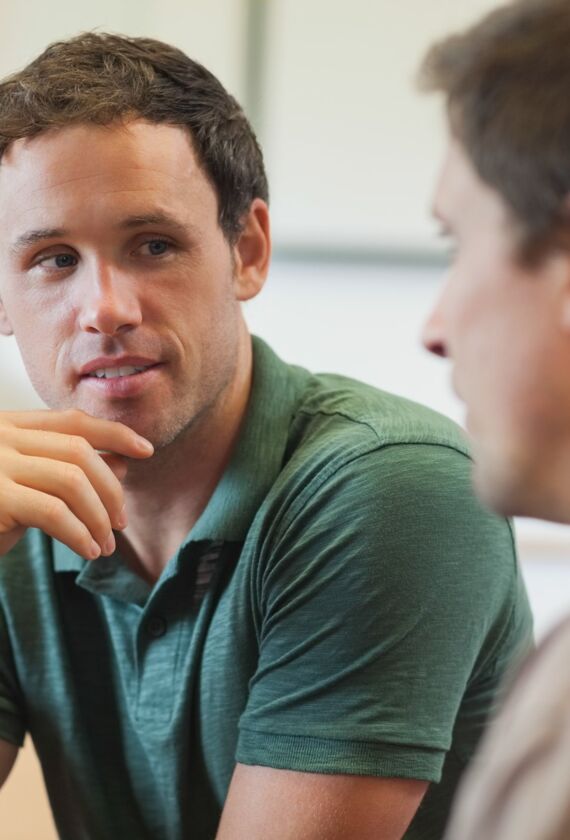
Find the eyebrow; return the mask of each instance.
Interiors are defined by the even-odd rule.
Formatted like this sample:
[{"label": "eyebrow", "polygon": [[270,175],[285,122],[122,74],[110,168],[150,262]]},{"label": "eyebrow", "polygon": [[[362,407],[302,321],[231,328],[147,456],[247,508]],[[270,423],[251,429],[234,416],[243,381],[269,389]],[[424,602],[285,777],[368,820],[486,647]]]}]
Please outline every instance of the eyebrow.
[{"label": "eyebrow", "polygon": [[[164,212],[132,215],[122,220],[117,226],[121,229],[130,229],[147,226],[158,225],[164,225],[181,233],[192,233],[191,226],[182,224],[173,216]],[[52,239],[64,238],[69,235],[69,231],[63,228],[41,228],[27,231],[19,236],[10,247],[11,252],[17,255],[31,246],[44,241]]]},{"label": "eyebrow", "polygon": [[187,233],[192,230],[190,225],[181,223],[173,216],[165,212],[155,212],[153,213],[143,214],[130,216],[120,222],[118,226],[122,229],[128,229],[145,226],[160,225],[164,225],[183,233]]},{"label": "eyebrow", "polygon": [[68,233],[64,229],[54,228],[53,229],[43,228],[28,231],[18,237],[9,249],[14,253],[17,254],[34,244],[50,239],[65,237]]}]

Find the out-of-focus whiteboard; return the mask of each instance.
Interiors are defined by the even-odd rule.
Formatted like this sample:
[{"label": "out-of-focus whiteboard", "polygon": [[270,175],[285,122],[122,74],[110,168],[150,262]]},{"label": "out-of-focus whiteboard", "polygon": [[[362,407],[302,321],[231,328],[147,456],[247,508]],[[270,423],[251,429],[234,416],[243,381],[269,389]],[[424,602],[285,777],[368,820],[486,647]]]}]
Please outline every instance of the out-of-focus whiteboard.
[{"label": "out-of-focus whiteboard", "polygon": [[419,251],[434,249],[434,228],[428,217],[430,198],[445,135],[441,104],[436,97],[419,94],[414,87],[418,64],[430,43],[470,23],[498,4],[497,0],[299,0],[267,0],[266,11],[265,83],[260,123],[272,185],[274,232],[280,246],[386,250]]},{"label": "out-of-focus whiteboard", "polygon": [[50,42],[68,37],[84,30],[96,29],[135,36],[143,36],[161,39],[180,47],[193,58],[203,63],[217,75],[233,94],[239,98],[244,95],[247,16],[247,0],[98,0],[91,2],[76,0],[1,0],[0,53],[0,77],[18,69],[42,51]]}]

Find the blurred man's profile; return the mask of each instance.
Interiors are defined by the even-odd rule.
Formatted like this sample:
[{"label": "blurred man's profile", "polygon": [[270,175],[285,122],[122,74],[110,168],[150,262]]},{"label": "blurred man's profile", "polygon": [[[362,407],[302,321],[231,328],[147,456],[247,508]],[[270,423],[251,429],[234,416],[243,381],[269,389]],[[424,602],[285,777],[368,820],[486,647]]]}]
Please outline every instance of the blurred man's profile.
[{"label": "blurred man's profile", "polygon": [[[449,145],[435,197],[434,212],[455,249],[446,284],[425,328],[424,340],[428,349],[452,360],[454,388],[467,406],[467,425],[475,445],[475,484],[481,497],[494,511],[570,523],[570,96],[570,6],[566,0],[521,0],[498,9],[472,28],[433,47],[421,68],[424,86],[445,94],[449,121]],[[523,669],[496,724],[491,729],[467,779],[447,836],[449,840],[568,840],[570,828],[570,620],[558,628]]]}]

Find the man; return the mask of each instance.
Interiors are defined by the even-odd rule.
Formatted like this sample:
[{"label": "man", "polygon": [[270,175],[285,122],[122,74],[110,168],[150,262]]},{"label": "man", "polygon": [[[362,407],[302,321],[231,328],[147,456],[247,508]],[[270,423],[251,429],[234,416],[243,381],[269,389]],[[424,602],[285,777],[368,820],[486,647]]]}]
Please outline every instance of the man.
[{"label": "man", "polygon": [[[454,386],[467,405],[467,422],[476,446],[475,482],[480,495],[495,511],[570,522],[570,236],[570,9],[566,0],[525,0],[500,8],[468,32],[433,48],[424,65],[424,83],[446,94],[451,138],[435,200],[435,213],[457,248],[445,287],[424,331],[428,349],[452,359]],[[497,724],[490,731],[446,836],[454,840],[564,840],[570,836],[570,622],[556,630],[518,676]]]},{"label": "man", "polygon": [[270,247],[266,181],[258,145],[240,108],[208,72],[172,47],[153,41],[89,34],[49,48],[36,62],[0,86],[0,291],[3,333],[15,333],[34,386],[52,410],[0,417],[0,513],[4,556],[0,563],[0,732],[2,775],[6,777],[26,730],[38,749],[59,833],[64,840],[108,837],[241,840],[439,838],[458,777],[473,751],[507,665],[529,641],[530,620],[508,523],[485,512],[471,494],[465,443],[455,427],[432,412],[338,376],[317,376],[284,364],[262,343],[249,337],[239,304],[259,293],[267,273]]}]

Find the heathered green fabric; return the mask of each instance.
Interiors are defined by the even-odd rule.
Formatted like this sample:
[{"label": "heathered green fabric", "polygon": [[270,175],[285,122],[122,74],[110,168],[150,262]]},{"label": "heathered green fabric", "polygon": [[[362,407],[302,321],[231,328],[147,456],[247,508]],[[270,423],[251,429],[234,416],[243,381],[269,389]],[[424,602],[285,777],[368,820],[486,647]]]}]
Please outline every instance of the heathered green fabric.
[{"label": "heathered green fabric", "polygon": [[434,782],[405,837],[409,840],[440,838],[457,776],[472,753],[508,663],[530,641],[531,619],[508,524],[483,511],[473,497],[464,439],[453,424],[427,409],[339,376],[317,375],[283,364],[261,341],[254,341],[254,384],[248,414],[235,455],[203,514],[152,590],[115,556],[88,563],[35,530],[0,562],[0,737],[19,744],[29,730],[39,753],[61,840],[206,840],[213,838],[236,761],[304,771],[410,777]]}]

